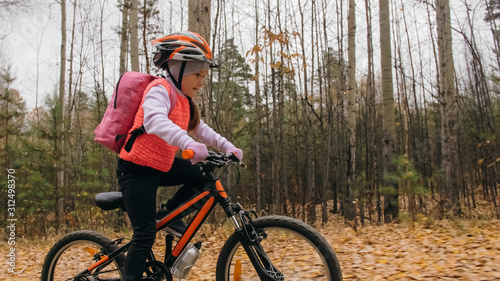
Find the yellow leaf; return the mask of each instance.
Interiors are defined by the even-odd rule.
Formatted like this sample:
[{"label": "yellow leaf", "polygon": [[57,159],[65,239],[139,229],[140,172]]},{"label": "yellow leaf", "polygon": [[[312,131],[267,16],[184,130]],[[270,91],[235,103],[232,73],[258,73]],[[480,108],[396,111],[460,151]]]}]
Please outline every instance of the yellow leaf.
[{"label": "yellow leaf", "polygon": [[484,162],[484,159],[480,159],[476,162],[480,165]]}]

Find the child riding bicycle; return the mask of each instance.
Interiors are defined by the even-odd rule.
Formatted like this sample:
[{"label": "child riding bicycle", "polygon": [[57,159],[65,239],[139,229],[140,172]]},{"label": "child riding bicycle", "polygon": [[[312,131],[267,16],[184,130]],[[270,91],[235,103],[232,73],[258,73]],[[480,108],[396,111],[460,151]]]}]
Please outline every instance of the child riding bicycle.
[{"label": "child riding bicycle", "polygon": [[[217,67],[207,42],[199,35],[193,32],[185,31],[168,35],[151,42],[155,48],[153,63],[168,74],[167,78],[159,78],[150,83],[146,89],[142,102],[136,114],[133,126],[125,142],[133,142],[131,149],[122,148],[119,156],[117,172],[118,181],[123,195],[124,204],[133,227],[132,241],[125,263],[124,280],[140,280],[145,268],[146,260],[156,237],[156,219],[174,209],[199,191],[197,188],[203,187],[208,180],[194,163],[204,160],[208,155],[207,145],[225,153],[235,153],[241,160],[243,152],[217,133],[201,120],[198,109],[193,100],[197,91],[202,87],[204,78],[208,73],[209,67]],[[156,207],[157,186],[183,185],[173,197],[157,212]],[[194,158],[190,161],[174,156],[179,149],[194,151]],[[170,226],[171,231],[182,234],[186,227],[185,223],[181,220]],[[177,95],[177,101],[175,105],[170,104],[169,95]],[[145,133],[137,135],[132,133],[141,128]],[[171,105],[175,107],[170,111]]]}]

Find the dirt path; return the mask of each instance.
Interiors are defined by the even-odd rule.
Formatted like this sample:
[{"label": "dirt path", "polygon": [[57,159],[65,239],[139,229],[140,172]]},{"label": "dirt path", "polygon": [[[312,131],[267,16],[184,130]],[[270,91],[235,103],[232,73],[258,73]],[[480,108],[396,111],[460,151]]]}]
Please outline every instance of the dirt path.
[{"label": "dirt path", "polygon": [[[417,224],[412,230],[404,225],[387,225],[361,228],[356,231],[340,225],[323,227],[320,231],[331,244],[339,259],[345,280],[475,280],[500,280],[500,221],[476,222],[463,222],[453,225],[449,222],[437,222],[426,228]],[[15,274],[9,272],[10,246],[4,242],[0,245],[0,280],[39,280],[42,265],[46,254],[58,237],[53,237],[46,240],[33,241],[22,239],[17,240],[16,249]],[[189,280],[215,280],[215,268],[218,252],[222,246],[223,239],[228,233],[227,229],[207,227],[200,232],[200,239],[204,240],[202,254],[191,273]],[[158,239],[155,248],[160,249],[163,243],[162,239]]]}]

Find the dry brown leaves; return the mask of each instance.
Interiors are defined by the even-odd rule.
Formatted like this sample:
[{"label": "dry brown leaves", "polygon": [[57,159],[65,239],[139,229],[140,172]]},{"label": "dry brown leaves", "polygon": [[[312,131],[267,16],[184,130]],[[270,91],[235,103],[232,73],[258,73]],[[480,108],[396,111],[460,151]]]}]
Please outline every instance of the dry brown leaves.
[{"label": "dry brown leaves", "polygon": [[345,280],[500,280],[500,221],[493,221],[480,226],[470,225],[466,222],[459,227],[448,222],[440,222],[427,229],[417,225],[412,228],[399,225],[387,225],[361,228],[356,233],[350,229],[327,228],[322,232],[333,247],[340,261]]},{"label": "dry brown leaves", "polygon": [[[341,224],[330,225],[319,229],[335,250],[340,262],[345,280],[490,280],[500,280],[500,221],[477,222],[463,221],[459,223],[452,223],[448,221],[437,222],[429,226],[415,225],[411,227],[404,225],[388,225],[359,228],[357,232]],[[5,243],[0,244],[0,280],[39,280],[42,265],[46,254],[58,237],[46,239],[48,241],[19,239],[16,248],[16,274],[8,272],[7,256],[11,247]],[[229,232],[227,228],[217,228],[206,226],[200,231],[198,239],[204,240],[202,254],[189,276],[189,280],[215,280],[215,268],[218,252]],[[155,247],[157,253],[164,243],[160,236]]]}]

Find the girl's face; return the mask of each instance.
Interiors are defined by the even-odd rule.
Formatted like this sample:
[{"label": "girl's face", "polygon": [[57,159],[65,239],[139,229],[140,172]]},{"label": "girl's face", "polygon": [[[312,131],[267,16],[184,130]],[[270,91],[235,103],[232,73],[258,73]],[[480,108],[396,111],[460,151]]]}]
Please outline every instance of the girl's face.
[{"label": "girl's face", "polygon": [[200,70],[200,71],[187,75],[182,78],[182,89],[181,89],[183,94],[193,99],[196,93],[203,85],[203,78],[208,74],[208,70]]}]

